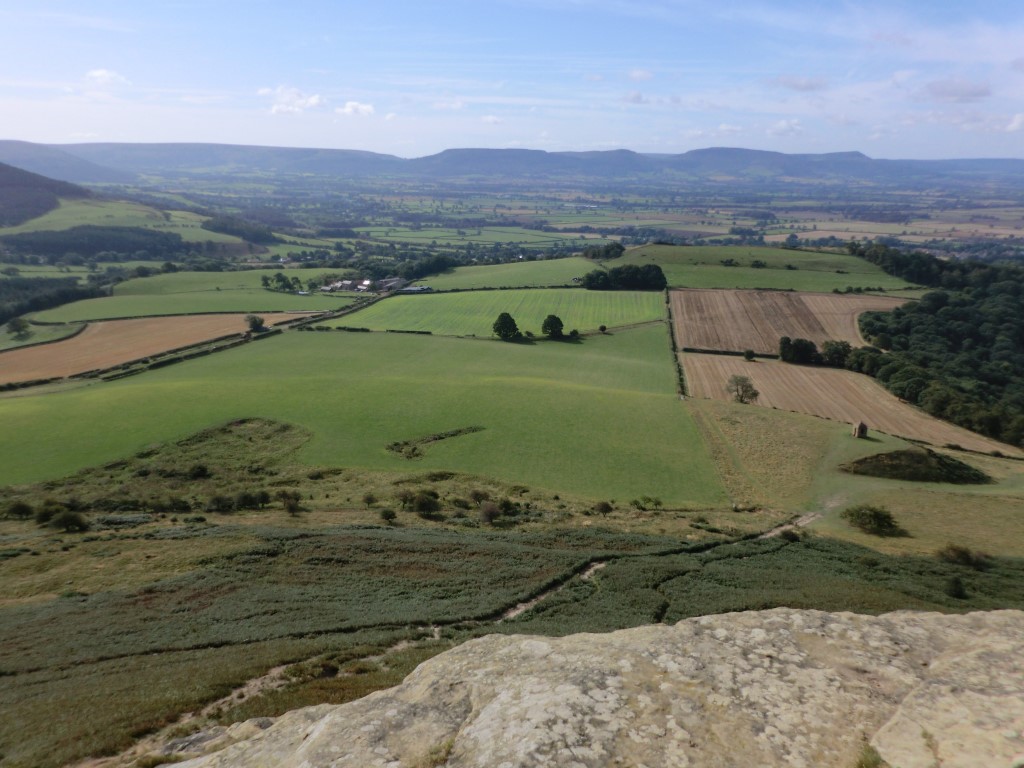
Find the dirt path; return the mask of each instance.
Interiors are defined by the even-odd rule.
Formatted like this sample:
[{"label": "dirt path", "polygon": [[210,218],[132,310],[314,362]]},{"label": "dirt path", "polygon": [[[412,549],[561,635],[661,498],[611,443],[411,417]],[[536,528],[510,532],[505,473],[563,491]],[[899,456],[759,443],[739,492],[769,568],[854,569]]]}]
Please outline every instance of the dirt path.
[{"label": "dirt path", "polygon": [[790,530],[796,530],[799,528],[807,526],[819,519],[824,515],[820,512],[813,512],[804,515],[788,523],[783,524],[774,528],[759,536],[758,539],[767,539],[779,536],[784,532]]},{"label": "dirt path", "polygon": [[[575,579],[571,578],[561,584],[553,587],[526,601],[520,603],[504,612],[494,623],[499,623],[516,618],[537,605],[548,597],[561,591]],[[578,577],[581,581],[589,581],[595,573],[607,565],[607,561],[599,561],[590,564]]]}]

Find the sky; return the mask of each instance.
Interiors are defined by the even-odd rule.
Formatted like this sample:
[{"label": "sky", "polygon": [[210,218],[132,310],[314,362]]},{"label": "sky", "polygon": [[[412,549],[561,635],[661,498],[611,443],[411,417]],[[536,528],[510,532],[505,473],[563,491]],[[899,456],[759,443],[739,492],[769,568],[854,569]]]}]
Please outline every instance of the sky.
[{"label": "sky", "polygon": [[59,144],[85,142],[197,142],[358,149],[416,158],[458,146],[580,151],[618,149],[673,154],[716,145],[794,152],[860,151],[875,158],[1024,157],[1024,4],[1018,0],[888,0],[884,2],[818,2],[786,0],[328,0],[0,0],[0,138]]}]

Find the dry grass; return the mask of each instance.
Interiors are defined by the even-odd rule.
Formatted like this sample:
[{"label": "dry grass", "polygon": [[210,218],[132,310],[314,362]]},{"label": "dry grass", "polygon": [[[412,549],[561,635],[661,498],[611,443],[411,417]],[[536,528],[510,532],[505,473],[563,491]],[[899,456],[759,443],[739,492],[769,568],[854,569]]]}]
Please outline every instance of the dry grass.
[{"label": "dry grass", "polygon": [[1022,456],[1019,450],[935,418],[899,400],[869,377],[844,370],[791,365],[775,361],[748,362],[739,357],[685,353],[681,356],[688,387],[692,396],[726,401],[730,398],[724,386],[731,375],[748,376],[760,394],[756,405],[813,415],[849,424],[863,420],[870,429],[939,446],[954,444],[979,452],[999,451],[1007,455]]},{"label": "dry grass", "polygon": [[742,352],[748,349],[764,354],[777,354],[779,338],[783,336],[808,339],[820,345],[826,340],[847,341],[855,345],[863,344],[857,324],[858,315],[869,310],[888,310],[905,303],[905,299],[867,295],[849,295],[760,291],[690,289],[672,291],[672,309],[678,343],[685,348]]},{"label": "dry grass", "polygon": [[[0,356],[0,383],[59,377],[117,365],[229,334],[245,332],[247,327],[244,314],[224,314],[147,318],[94,322],[76,337],[50,344],[12,350]],[[295,318],[294,314],[275,313],[263,315],[267,326]]]},{"label": "dry grass", "polygon": [[950,542],[995,556],[1024,557],[1024,498],[952,492],[913,488],[890,482],[890,489],[877,492],[868,497],[871,503],[889,510],[899,525],[909,533],[907,537],[881,538],[862,533],[833,514],[815,524],[814,529],[818,532],[892,554],[931,555]]}]

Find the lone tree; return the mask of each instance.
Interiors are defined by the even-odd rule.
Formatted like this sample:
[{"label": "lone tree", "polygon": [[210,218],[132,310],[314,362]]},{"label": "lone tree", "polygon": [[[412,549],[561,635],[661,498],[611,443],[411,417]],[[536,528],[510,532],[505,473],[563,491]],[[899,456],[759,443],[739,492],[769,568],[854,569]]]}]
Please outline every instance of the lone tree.
[{"label": "lone tree", "polygon": [[562,338],[563,334],[563,321],[558,317],[550,313],[544,320],[541,327],[542,332],[550,338],[557,339]]},{"label": "lone tree", "polygon": [[750,378],[746,376],[738,375],[732,375],[727,382],[726,389],[735,402],[745,404],[755,401],[759,396],[759,391],[754,387]]},{"label": "lone tree", "polygon": [[245,319],[250,331],[254,333],[259,333],[266,330],[265,322],[263,317],[253,314],[248,314]]},{"label": "lone tree", "polygon": [[522,336],[515,321],[510,314],[506,312],[502,312],[495,321],[492,327],[494,334],[504,341],[514,341]]},{"label": "lone tree", "polygon": [[28,337],[30,328],[28,321],[21,317],[15,317],[8,322],[6,326],[8,332],[15,338],[20,340]]}]

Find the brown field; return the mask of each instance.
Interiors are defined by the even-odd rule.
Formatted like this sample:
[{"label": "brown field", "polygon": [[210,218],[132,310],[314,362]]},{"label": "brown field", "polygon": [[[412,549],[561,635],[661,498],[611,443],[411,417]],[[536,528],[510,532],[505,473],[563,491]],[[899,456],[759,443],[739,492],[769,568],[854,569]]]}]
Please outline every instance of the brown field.
[{"label": "brown field", "polygon": [[811,340],[820,346],[826,340],[847,341],[857,347],[864,344],[857,325],[858,316],[868,310],[890,310],[905,303],[907,299],[881,296],[741,290],[684,289],[672,292],[672,306],[677,342],[683,348],[732,351],[752,350],[762,354],[777,354],[779,337],[803,338]]},{"label": "brown field", "polygon": [[748,362],[734,356],[687,353],[680,355],[689,392],[692,396],[729,401],[725,386],[731,375],[748,376],[760,394],[757,405],[808,414],[851,424],[863,420],[870,429],[939,446],[955,443],[966,449],[983,452],[1000,451],[1007,455],[1021,456],[1019,450],[932,417],[895,397],[869,377],[845,370],[799,366],[773,361]]},{"label": "brown field", "polygon": [[[247,331],[245,314],[217,314],[133,319],[94,322],[74,338],[38,346],[14,349],[0,354],[0,383],[15,382],[66,376],[91,370],[105,368],[229,334]],[[272,313],[262,315],[268,326],[295,318],[295,314]]]}]

